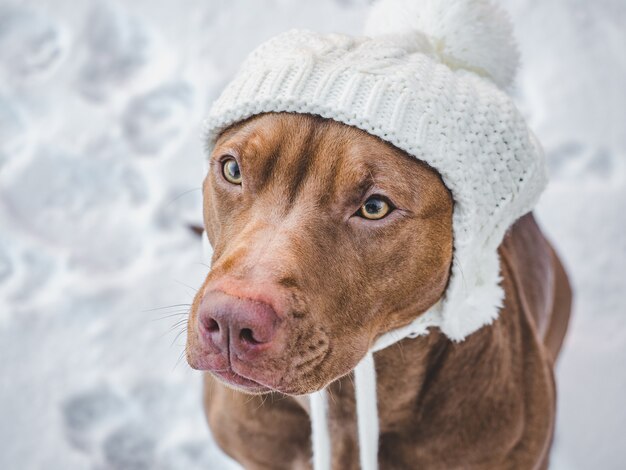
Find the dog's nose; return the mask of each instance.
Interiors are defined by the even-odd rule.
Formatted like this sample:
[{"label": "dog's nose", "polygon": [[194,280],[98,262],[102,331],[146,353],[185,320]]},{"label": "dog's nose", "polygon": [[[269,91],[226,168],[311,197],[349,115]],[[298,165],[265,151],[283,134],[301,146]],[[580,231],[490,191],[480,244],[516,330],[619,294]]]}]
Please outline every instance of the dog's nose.
[{"label": "dog's nose", "polygon": [[229,351],[239,358],[250,358],[255,353],[268,348],[274,339],[280,323],[279,317],[271,306],[263,302],[235,297],[219,292],[208,293],[201,303],[198,316],[200,329],[204,340],[209,347],[227,355]]}]

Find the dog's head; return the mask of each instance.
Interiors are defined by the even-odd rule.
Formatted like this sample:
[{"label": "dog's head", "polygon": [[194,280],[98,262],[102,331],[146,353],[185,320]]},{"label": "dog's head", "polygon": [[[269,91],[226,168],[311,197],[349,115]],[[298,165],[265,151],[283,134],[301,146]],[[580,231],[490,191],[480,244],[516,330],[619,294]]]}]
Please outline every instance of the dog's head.
[{"label": "dog's head", "polygon": [[315,391],[352,370],[380,334],[406,324],[433,305],[445,291],[452,257],[452,197],[435,171],[391,145],[356,128],[310,115],[280,113],[259,115],[223,131],[210,157],[210,169],[203,184],[205,230],[214,249],[211,270],[194,300],[190,314],[187,353],[190,366],[209,371],[225,383],[252,394],[275,390],[294,396]]}]

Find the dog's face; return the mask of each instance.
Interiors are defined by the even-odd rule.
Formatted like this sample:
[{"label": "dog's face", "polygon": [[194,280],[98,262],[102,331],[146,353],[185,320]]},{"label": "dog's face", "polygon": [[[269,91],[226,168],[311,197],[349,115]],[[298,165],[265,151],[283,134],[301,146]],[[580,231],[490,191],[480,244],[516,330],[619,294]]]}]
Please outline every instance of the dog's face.
[{"label": "dog's face", "polygon": [[317,390],[352,370],[380,334],[406,324],[437,301],[445,290],[452,257],[452,198],[436,172],[392,146],[356,128],[314,116],[282,113],[260,115],[230,128],[221,134],[210,158],[210,169],[203,185],[205,227],[214,251],[211,270],[194,300],[189,319],[187,355],[191,367],[210,371],[222,382],[251,394],[274,390],[297,396]]}]

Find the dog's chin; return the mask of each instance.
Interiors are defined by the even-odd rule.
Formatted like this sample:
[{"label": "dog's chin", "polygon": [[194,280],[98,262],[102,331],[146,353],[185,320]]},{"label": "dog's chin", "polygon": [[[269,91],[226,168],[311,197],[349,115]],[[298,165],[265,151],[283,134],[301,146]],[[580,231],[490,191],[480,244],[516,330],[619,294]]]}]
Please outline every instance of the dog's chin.
[{"label": "dog's chin", "polygon": [[238,374],[231,369],[224,371],[208,371],[214,378],[227,387],[239,392],[251,395],[262,395],[272,393],[277,393],[294,397],[301,396],[305,396],[323,389],[326,385],[325,383],[315,384],[297,381],[293,384],[281,382],[279,386],[269,386],[243,376]]},{"label": "dog's chin", "polygon": [[226,386],[237,391],[252,395],[260,395],[270,393],[276,391],[271,388],[246,377],[239,375],[229,368],[228,370],[210,371],[211,375],[214,377],[220,382]]},{"label": "dog's chin", "polygon": [[272,393],[277,393],[290,396],[303,396],[321,390],[324,386],[314,387],[316,386],[306,387],[300,385],[282,384],[277,387],[268,386],[242,376],[231,371],[225,372],[214,372],[210,371],[211,375],[217,379],[221,383],[227,387],[239,392],[251,395],[262,395]]}]

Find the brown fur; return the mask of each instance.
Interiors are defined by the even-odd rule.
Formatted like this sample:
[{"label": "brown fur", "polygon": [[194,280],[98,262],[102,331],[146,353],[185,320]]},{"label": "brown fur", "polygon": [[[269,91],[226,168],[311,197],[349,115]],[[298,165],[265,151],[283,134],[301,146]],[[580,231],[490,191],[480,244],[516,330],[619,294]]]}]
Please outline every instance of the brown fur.
[{"label": "brown fur", "polygon": [[[204,183],[205,229],[214,248],[212,269],[195,299],[190,316],[187,355],[191,366],[211,371],[220,366],[251,381],[237,388],[211,373],[206,373],[205,404],[213,436],[226,452],[249,469],[310,468],[311,450],[306,394],[329,384],[334,469],[358,468],[354,392],[350,372],[380,334],[407,323],[433,305],[445,291],[452,257],[452,198],[435,171],[396,148],[358,129],[313,116],[281,113],[260,115],[224,131],[211,156],[211,169]],[[450,341],[434,328],[428,336],[404,340],[376,354],[380,423],[380,468],[422,468],[523,469],[546,468],[554,424],[555,394],[552,367],[561,346],[569,316],[571,296],[565,271],[529,213],[512,226],[500,248],[505,303],[498,320],[457,344]],[[248,362],[216,354],[204,345],[198,332],[198,313],[215,291],[271,305],[281,319],[280,330],[272,346]],[[385,194],[397,208],[387,218],[373,222],[352,216],[370,194]],[[222,177],[220,160],[225,154],[237,157],[245,183],[234,187]]]}]

